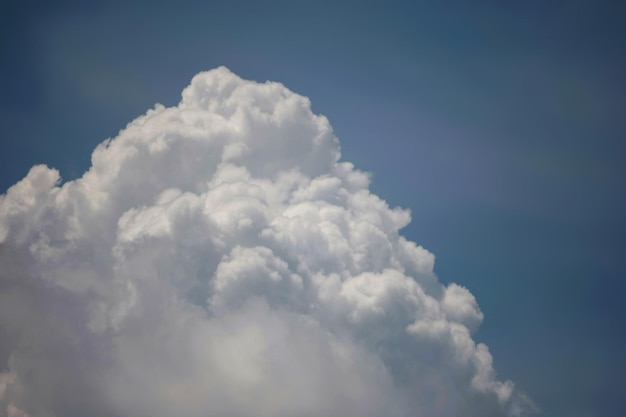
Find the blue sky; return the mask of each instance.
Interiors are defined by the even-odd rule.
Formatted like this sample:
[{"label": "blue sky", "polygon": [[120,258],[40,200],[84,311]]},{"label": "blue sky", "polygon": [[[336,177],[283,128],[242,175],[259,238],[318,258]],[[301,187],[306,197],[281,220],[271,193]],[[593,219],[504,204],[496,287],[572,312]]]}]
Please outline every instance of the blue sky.
[{"label": "blue sky", "polygon": [[620,416],[621,377],[626,372],[624,318],[625,270],[620,257],[626,247],[626,205],[625,80],[626,8],[616,2],[480,2],[237,2],[163,3],[94,2],[90,7],[73,2],[52,7],[34,2],[8,2],[1,6],[0,122],[4,130],[0,144],[0,187],[3,191],[23,177],[34,163],[45,163],[59,169],[64,179],[75,178],[88,168],[91,150],[157,102],[170,105],[178,103],[182,89],[196,72],[224,65],[242,77],[260,81],[274,80],[311,99],[314,111],[327,115],[341,142],[344,159],[373,174],[373,190],[392,204],[412,209],[413,220],[403,233],[437,255],[436,273],[443,282],[455,281],[471,289],[486,316],[476,338],[489,344],[500,376],[511,379],[537,402],[546,416]]}]

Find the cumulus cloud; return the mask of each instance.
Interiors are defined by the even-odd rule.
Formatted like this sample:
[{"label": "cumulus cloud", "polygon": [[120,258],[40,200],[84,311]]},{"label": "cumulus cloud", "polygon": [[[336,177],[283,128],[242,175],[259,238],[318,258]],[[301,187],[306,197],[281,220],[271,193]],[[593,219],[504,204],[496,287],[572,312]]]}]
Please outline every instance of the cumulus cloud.
[{"label": "cumulus cloud", "polygon": [[497,380],[488,347],[471,339],[483,316],[474,297],[464,286],[440,284],[433,272],[434,255],[399,234],[410,221],[409,211],[391,207],[369,191],[369,176],[340,159],[340,149],[327,118],[312,113],[309,100],[278,83],[245,81],[223,67],[196,75],[175,108],[157,105],[93,151],[91,168],[79,179],[62,183],[58,171],[39,164],[0,198],[0,416],[54,417],[111,416],[413,416],[502,416],[525,413],[511,382]]}]

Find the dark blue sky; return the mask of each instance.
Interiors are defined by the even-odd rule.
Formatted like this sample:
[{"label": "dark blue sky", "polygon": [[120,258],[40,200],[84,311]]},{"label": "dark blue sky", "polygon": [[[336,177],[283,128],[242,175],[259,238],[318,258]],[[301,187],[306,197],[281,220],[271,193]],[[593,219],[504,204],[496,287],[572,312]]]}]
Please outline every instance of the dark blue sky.
[{"label": "dark blue sky", "polygon": [[626,248],[626,116],[626,5],[609,1],[437,2],[199,2],[163,3],[93,2],[89,7],[75,1],[51,7],[32,1],[7,1],[0,6],[0,126],[0,190],[4,190],[23,177],[34,163],[45,163],[59,169],[65,180],[80,176],[89,165],[90,150],[158,102],[174,106],[194,73],[224,64],[243,78],[280,81],[296,92],[310,97],[315,111],[328,116],[342,145],[344,159],[373,174],[373,190],[391,204],[411,208],[414,220],[403,233],[437,255],[436,271],[443,282],[455,281],[471,289],[487,317],[476,338],[489,344],[500,376],[511,379],[537,402],[547,417],[621,417],[622,376],[626,373],[626,302],[626,271],[621,256]]}]

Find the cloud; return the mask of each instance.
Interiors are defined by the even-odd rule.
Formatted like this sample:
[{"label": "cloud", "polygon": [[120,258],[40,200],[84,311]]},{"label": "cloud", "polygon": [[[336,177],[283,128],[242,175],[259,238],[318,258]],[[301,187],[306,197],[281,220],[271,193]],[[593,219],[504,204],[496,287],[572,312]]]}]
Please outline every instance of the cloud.
[{"label": "cloud", "polygon": [[475,343],[471,336],[484,318],[473,295],[463,286],[440,284],[433,272],[434,255],[398,234],[410,221],[409,211],[391,207],[369,191],[369,176],[341,159],[339,144],[326,117],[312,114],[309,100],[276,83],[245,81],[223,67],[196,75],[175,108],[157,105],[93,151],[91,168],[78,180],[62,183],[58,171],[39,164],[0,198],[0,367],[0,416],[251,416],[492,416],[521,415],[525,412],[511,382],[497,380],[487,346]]}]

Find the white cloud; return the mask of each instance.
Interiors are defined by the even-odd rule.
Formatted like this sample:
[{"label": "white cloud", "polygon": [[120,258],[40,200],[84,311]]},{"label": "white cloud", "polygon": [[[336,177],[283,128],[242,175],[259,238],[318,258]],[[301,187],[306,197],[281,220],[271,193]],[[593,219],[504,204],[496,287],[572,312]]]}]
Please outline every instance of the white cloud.
[{"label": "white cloud", "polygon": [[92,155],[92,167],[79,179],[61,184],[58,171],[42,166],[33,167],[26,177],[0,197],[0,367],[0,416],[9,416],[227,416],[501,416],[524,413],[511,382],[497,381],[488,348],[470,338],[484,317],[470,291],[458,285],[441,286],[433,273],[434,255],[399,235],[399,230],[411,221],[409,211],[393,208],[369,191],[369,176],[340,160],[340,147],[326,118],[311,113],[309,100],[276,83],[244,81],[223,67],[195,76],[177,107],[157,106],[129,124],[116,138],[99,145]]},{"label": "white cloud", "polygon": [[441,302],[441,306],[447,317],[451,320],[464,325],[472,332],[476,330],[483,320],[483,314],[480,309],[474,296],[470,293],[468,289],[453,283],[446,287]]}]

